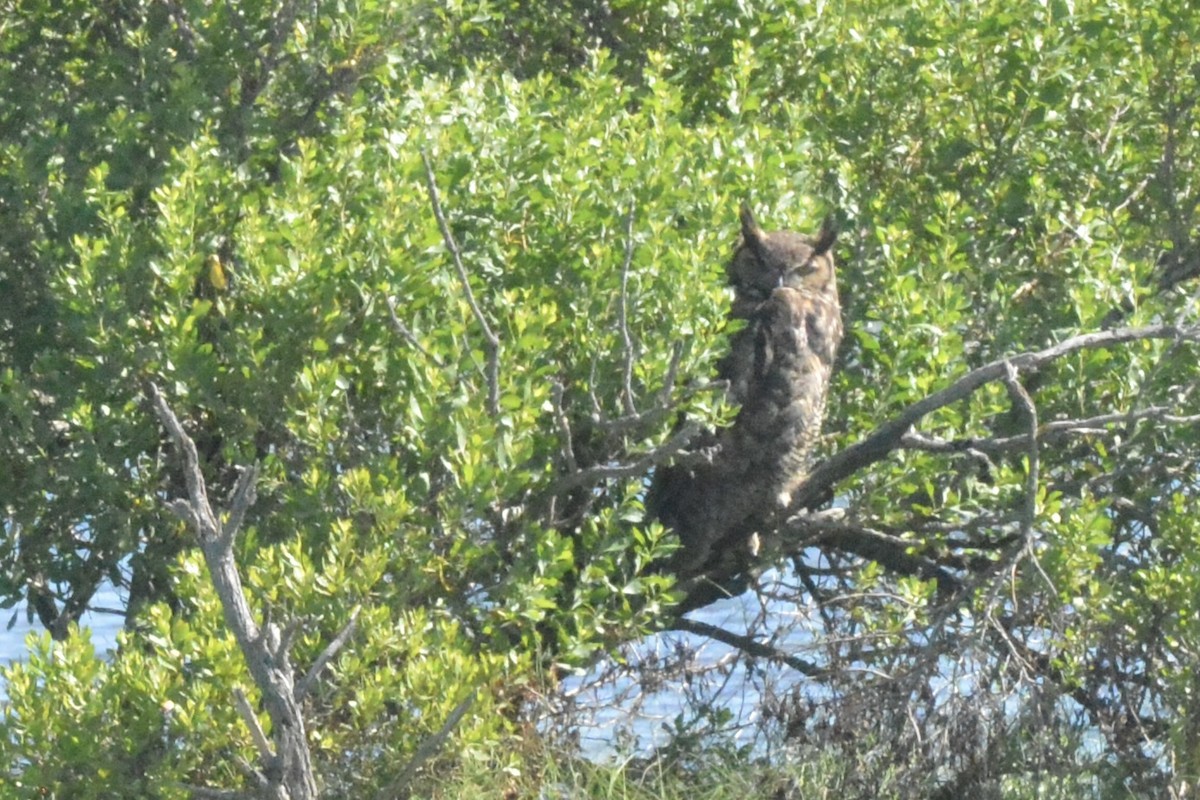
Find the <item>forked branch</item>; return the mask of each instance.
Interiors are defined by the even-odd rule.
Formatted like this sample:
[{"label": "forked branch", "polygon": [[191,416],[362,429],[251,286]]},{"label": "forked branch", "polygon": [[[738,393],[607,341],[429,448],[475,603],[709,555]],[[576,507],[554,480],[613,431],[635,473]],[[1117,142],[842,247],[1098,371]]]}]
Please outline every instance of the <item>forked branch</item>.
[{"label": "forked branch", "polygon": [[[152,384],[147,388],[157,415],[183,457],[184,476],[189,495],[187,500],[175,500],[170,506],[195,528],[200,546],[222,605],[225,621],[236,640],[271,719],[273,747],[269,747],[248,703],[239,703],[260,748],[260,793],[273,800],[315,800],[317,792],[303,718],[295,695],[289,651],[290,636],[284,636],[272,623],[261,629],[253,619],[233,556],[233,543],[250,505],[254,502],[258,467],[244,470],[233,493],[226,524],[222,525],[208,498],[206,484],[199,465],[196,447],[158,388]],[[209,790],[198,789],[195,796],[212,796]]]}]

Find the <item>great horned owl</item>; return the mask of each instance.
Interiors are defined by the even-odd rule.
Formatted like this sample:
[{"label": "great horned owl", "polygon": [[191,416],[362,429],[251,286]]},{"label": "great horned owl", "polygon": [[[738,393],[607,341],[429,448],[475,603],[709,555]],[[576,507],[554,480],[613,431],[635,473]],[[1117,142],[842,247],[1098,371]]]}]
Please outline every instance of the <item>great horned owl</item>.
[{"label": "great horned owl", "polygon": [[834,358],[843,332],[832,250],[837,230],[828,218],[816,238],[785,231],[766,233],[758,226],[748,206],[741,207],[742,237],[726,273],[735,292],[729,317],[746,323],[731,339],[730,352],[719,364],[718,376],[727,382],[730,400],[741,405],[733,425],[712,435],[706,444],[715,446],[712,462],[689,468],[674,466],[657,471],[647,500],[650,511],[681,537],[682,546],[674,567],[684,577],[705,572],[706,565],[756,532],[756,526],[790,504],[792,494],[806,476],[811,452],[819,437]]}]

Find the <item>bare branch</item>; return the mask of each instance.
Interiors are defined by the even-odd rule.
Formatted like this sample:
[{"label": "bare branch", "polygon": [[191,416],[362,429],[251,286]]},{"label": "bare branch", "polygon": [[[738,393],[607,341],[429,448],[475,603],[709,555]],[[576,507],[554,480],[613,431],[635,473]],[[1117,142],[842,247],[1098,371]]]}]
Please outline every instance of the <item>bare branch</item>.
[{"label": "bare branch", "polygon": [[215,789],[187,784],[176,784],[184,789],[200,800],[250,800],[251,795],[240,791]]},{"label": "bare branch", "polygon": [[423,763],[438,752],[442,747],[452,731],[476,700],[477,691],[473,691],[453,709],[440,729],[421,743],[412,757],[402,770],[398,779],[390,786],[385,788],[377,797],[381,800],[389,797],[406,798],[410,795],[409,785]]},{"label": "bare branch", "polygon": [[913,552],[920,542],[858,525],[841,519],[836,515],[798,514],[787,521],[780,531],[790,551],[796,551],[806,546],[819,545],[829,547],[876,562],[896,573],[936,581],[940,592],[947,593],[957,592],[961,587],[961,581],[944,566],[933,559]]},{"label": "bare branch", "polygon": [[680,617],[672,623],[671,629],[703,636],[716,640],[742,651],[749,655],[789,666],[810,677],[821,677],[826,671],[812,663],[767,644],[763,643],[748,635],[738,634],[704,622]]},{"label": "bare branch", "polygon": [[633,400],[632,383],[633,366],[636,357],[635,348],[629,331],[627,310],[628,300],[628,274],[634,253],[633,238],[633,227],[635,206],[631,201],[625,222],[625,254],[621,272],[621,284],[619,298],[619,325],[622,337],[624,359],[621,401],[624,413],[630,415],[637,413]]},{"label": "bare branch", "polygon": [[573,446],[573,439],[563,402],[564,389],[561,383],[554,381],[551,386],[556,422],[558,426],[561,441],[560,445],[563,457],[569,474],[579,472]]},{"label": "bare branch", "polygon": [[559,494],[580,487],[598,484],[606,480],[627,479],[642,476],[652,467],[678,458],[698,455],[684,450],[687,444],[700,433],[700,425],[694,421],[689,421],[668,440],[636,461],[628,464],[608,464],[595,466],[562,476],[551,486],[550,493]]},{"label": "bare branch", "polygon": [[[1108,426],[1119,424],[1129,424],[1148,419],[1181,426],[1200,424],[1200,415],[1185,415],[1173,414],[1168,406],[1153,406],[1142,409],[1106,414],[1080,419],[1061,419],[1041,424],[1038,429],[1038,438],[1043,441],[1072,436],[1113,434]],[[961,439],[947,440],[931,437],[916,431],[909,431],[901,437],[900,444],[902,448],[938,453],[967,453],[978,457],[1006,452],[1023,446],[1027,439],[1027,434],[990,439],[969,437]]]},{"label": "bare branch", "polygon": [[667,372],[662,385],[658,393],[658,401],[660,405],[666,405],[669,400],[677,378],[678,369],[684,352],[684,347],[682,342],[676,341],[672,347],[672,353]]},{"label": "bare branch", "polygon": [[212,582],[221,602],[225,622],[237,642],[271,719],[275,755],[243,695],[235,694],[239,709],[258,745],[268,786],[259,793],[267,796],[295,800],[316,800],[317,789],[302,715],[294,697],[292,666],[274,625],[257,626],[246,598],[233,556],[234,539],[249,506],[253,502],[257,468],[243,470],[232,496],[232,509],[225,527],[218,523],[218,515],[210,504],[195,445],[185,431],[158,388],[152,384],[147,389],[160,419],[172,437],[184,461],[183,470],[189,501],[175,500],[171,506],[195,527]]},{"label": "bare branch", "polygon": [[240,773],[255,784],[260,793],[267,794],[270,790],[270,784],[268,780],[261,770],[257,769],[247,761],[240,755],[235,755],[232,760],[233,764]]},{"label": "bare branch", "polygon": [[1006,363],[1006,372],[1004,380],[1014,404],[1020,408],[1022,416],[1027,420],[1029,429],[1026,438],[1028,459],[1025,494],[1025,502],[1022,513],[1021,526],[1022,537],[1027,544],[1031,542],[1033,528],[1037,515],[1037,499],[1039,483],[1039,460],[1037,410],[1026,388],[1019,382],[1016,368]]},{"label": "bare branch", "polygon": [[[193,524],[202,541],[218,539],[220,528],[208,500],[206,485],[199,466],[199,457],[194,443],[187,434],[156,385],[150,384],[148,390],[160,420],[172,438],[183,457],[184,463],[183,468],[185,483],[189,494],[188,511],[188,520]],[[182,516],[182,508],[177,504],[182,501],[174,500],[171,505],[171,509]]]},{"label": "bare branch", "polygon": [[931,412],[964,399],[985,384],[1005,379],[1008,363],[1020,371],[1034,371],[1068,354],[1082,350],[1110,347],[1135,341],[1155,339],[1200,340],[1200,329],[1161,324],[1135,328],[1122,328],[1079,335],[1039,351],[1030,352],[995,361],[972,371],[945,388],[918,401],[878,428],[865,439],[837,453],[819,465],[793,495],[793,508],[804,508],[817,502],[834,486],[860,469],[881,460],[900,445],[901,440],[911,427]]},{"label": "bare branch", "polygon": [[499,416],[499,363],[500,341],[492,330],[475,298],[471,288],[468,274],[462,260],[460,250],[454,238],[443,211],[431,161],[427,152],[422,149],[421,154],[425,169],[427,186],[433,211],[445,244],[450,253],[468,303],[484,337],[487,360],[486,372],[489,394],[488,402],[490,413],[494,416]]},{"label": "bare branch", "polygon": [[199,522],[194,515],[190,504],[184,500],[177,498],[166,502],[166,507],[173,513],[194,529],[199,529]]},{"label": "bare branch", "polygon": [[270,743],[261,726],[253,709],[244,693],[240,687],[234,687],[233,691],[236,709],[249,730],[262,762],[269,765],[274,762],[275,756]]},{"label": "bare branch", "polygon": [[240,530],[245,518],[246,513],[256,500],[256,487],[260,470],[258,465],[254,464],[250,467],[241,470],[233,492],[231,496],[231,505],[227,520],[222,527],[222,535],[231,545],[234,538]]},{"label": "bare branch", "polygon": [[302,625],[302,619],[297,617],[290,620],[279,635],[278,640],[274,645],[273,649],[277,656],[286,656],[290,654],[296,635],[299,631]]},{"label": "bare branch", "polygon": [[325,667],[351,636],[356,628],[358,618],[362,607],[356,607],[352,612],[348,621],[330,643],[322,651],[304,676],[297,685],[294,694],[298,702],[306,696]]}]

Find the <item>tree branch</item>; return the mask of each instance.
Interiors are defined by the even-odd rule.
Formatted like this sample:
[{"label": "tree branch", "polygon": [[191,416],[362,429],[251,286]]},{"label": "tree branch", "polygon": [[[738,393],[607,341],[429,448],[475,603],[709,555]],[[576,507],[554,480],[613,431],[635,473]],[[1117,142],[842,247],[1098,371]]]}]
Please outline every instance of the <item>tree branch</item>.
[{"label": "tree branch", "polygon": [[473,691],[453,709],[440,729],[421,743],[412,757],[402,770],[398,779],[390,786],[385,788],[377,797],[381,800],[389,797],[406,798],[410,796],[409,786],[422,764],[439,751],[452,731],[476,700],[477,691]]},{"label": "tree branch", "polygon": [[636,478],[644,475],[650,468],[667,462],[673,459],[677,461],[681,458],[692,457],[705,458],[702,454],[689,452],[684,449],[689,442],[700,433],[700,425],[694,421],[689,421],[665,442],[634,462],[626,464],[606,464],[589,467],[563,476],[551,485],[550,492],[557,495],[579,487],[595,485],[607,480]]},{"label": "tree branch", "polygon": [[245,694],[240,687],[234,687],[233,692],[236,709],[250,731],[252,739],[259,753],[260,759],[263,763],[269,765],[274,763],[276,758],[269,742]]},{"label": "tree branch", "polygon": [[314,662],[310,669],[296,686],[295,695],[297,702],[301,701],[307,694],[326,665],[337,653],[354,632],[361,609],[356,607],[352,612],[350,618],[331,642],[327,645]]},{"label": "tree branch", "polygon": [[[1101,415],[1080,419],[1062,419],[1040,424],[1038,430],[1038,438],[1043,441],[1079,435],[1095,435],[1112,433],[1107,426],[1118,424],[1128,424],[1148,419],[1172,425],[1191,425],[1200,424],[1200,415],[1182,415],[1173,413],[1168,406],[1154,406],[1147,408]],[[900,444],[902,448],[935,453],[1000,454],[1023,446],[1027,440],[1027,434],[995,438],[967,438],[948,440],[931,437],[916,431],[909,431],[901,437]]]},{"label": "tree branch", "polygon": [[1004,380],[1014,404],[1019,408],[1023,417],[1027,420],[1029,430],[1025,437],[1028,459],[1024,505],[1022,510],[1021,525],[1022,537],[1027,547],[1031,542],[1033,529],[1037,515],[1037,499],[1039,483],[1039,457],[1037,412],[1031,397],[1023,385],[1019,382],[1016,368],[1006,363],[1006,372]]},{"label": "tree branch", "polygon": [[440,359],[425,348],[411,331],[400,319],[396,310],[395,300],[388,295],[386,302],[393,325],[403,338],[422,355],[440,369],[444,366]]},{"label": "tree branch", "polygon": [[172,509],[184,516],[196,530],[202,552],[221,603],[226,624],[235,637],[271,720],[275,756],[269,756],[256,720],[246,720],[259,746],[269,786],[262,794],[277,800],[316,800],[317,789],[302,716],[294,694],[292,671],[288,651],[273,624],[260,629],[253,619],[233,556],[233,543],[249,506],[254,500],[254,487],[258,472],[256,467],[242,471],[232,496],[232,507],[227,521],[223,527],[209,501],[194,442],[186,433],[157,386],[150,384],[147,390],[160,420],[171,436],[184,461],[183,467],[189,500],[172,502]]},{"label": "tree branch", "polygon": [[621,284],[619,298],[619,325],[622,337],[624,361],[623,368],[621,400],[624,413],[631,416],[637,413],[633,400],[632,383],[633,366],[636,357],[634,345],[629,331],[627,310],[628,298],[628,275],[634,253],[633,238],[633,227],[635,207],[631,201],[625,222],[625,253],[621,271]]},{"label": "tree branch", "polygon": [[488,403],[490,413],[494,417],[499,415],[499,363],[500,341],[492,330],[475,298],[471,288],[468,274],[462,260],[460,250],[453,236],[444,214],[430,157],[426,151],[422,149],[421,154],[425,169],[427,187],[433,211],[445,244],[450,253],[470,308],[483,334],[487,360],[486,373],[489,394]]},{"label": "tree branch", "polygon": [[573,438],[563,401],[564,388],[560,382],[556,381],[551,384],[551,389],[556,422],[558,426],[561,441],[560,448],[568,474],[573,474],[579,472],[573,445]]},{"label": "tree branch", "polygon": [[1161,324],[1137,328],[1125,328],[1084,334],[1070,338],[1051,347],[998,360],[972,371],[949,386],[918,401],[878,428],[865,439],[837,453],[819,465],[793,495],[792,509],[802,509],[818,502],[838,483],[862,468],[881,460],[900,445],[903,438],[916,423],[931,412],[966,398],[983,385],[1006,378],[1009,364],[1018,371],[1034,371],[1068,354],[1082,350],[1110,347],[1135,341],[1156,339],[1197,340],[1200,336],[1200,329]]},{"label": "tree branch", "polygon": [[961,590],[962,583],[951,571],[934,559],[917,554],[913,551],[921,542],[853,524],[835,516],[812,514],[800,514],[790,518],[780,531],[789,551],[795,551],[806,546],[824,546],[855,555],[878,563],[895,573],[936,581],[940,593],[949,594]]},{"label": "tree branch", "polygon": [[748,635],[738,634],[710,624],[681,617],[674,621],[669,629],[704,636],[731,646],[749,655],[776,663],[784,664],[810,677],[821,677],[827,672],[815,664],[785,652],[775,647],[763,643]]}]

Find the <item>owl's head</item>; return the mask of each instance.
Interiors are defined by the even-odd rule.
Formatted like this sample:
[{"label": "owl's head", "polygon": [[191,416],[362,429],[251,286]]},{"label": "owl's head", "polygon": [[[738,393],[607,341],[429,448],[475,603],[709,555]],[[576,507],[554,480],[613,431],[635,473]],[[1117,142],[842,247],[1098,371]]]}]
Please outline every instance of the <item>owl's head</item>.
[{"label": "owl's head", "polygon": [[729,280],[741,302],[762,302],[780,285],[817,292],[836,292],[835,270],[832,247],[838,235],[833,215],[826,218],[816,238],[788,231],[765,232],[758,225],[749,206],[743,203],[740,213],[742,237],[727,271]]}]

